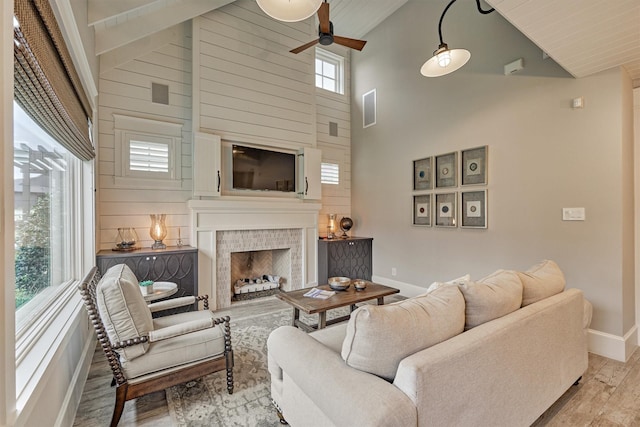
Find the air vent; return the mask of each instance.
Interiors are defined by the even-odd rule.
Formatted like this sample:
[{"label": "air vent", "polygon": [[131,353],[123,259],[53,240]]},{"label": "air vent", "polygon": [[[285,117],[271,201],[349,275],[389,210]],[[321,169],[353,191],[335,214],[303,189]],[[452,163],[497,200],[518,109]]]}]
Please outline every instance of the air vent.
[{"label": "air vent", "polygon": [[156,83],[152,83],[152,102],[158,104],[169,105],[169,90],[168,85],[160,84]]},{"label": "air vent", "polygon": [[338,124],[335,122],[329,122],[329,135],[335,137],[339,136],[338,135]]}]

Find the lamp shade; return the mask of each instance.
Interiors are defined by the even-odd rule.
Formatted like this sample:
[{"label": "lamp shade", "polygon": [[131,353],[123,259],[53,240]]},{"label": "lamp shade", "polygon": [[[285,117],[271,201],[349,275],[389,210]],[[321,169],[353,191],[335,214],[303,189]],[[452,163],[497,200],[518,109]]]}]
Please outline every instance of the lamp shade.
[{"label": "lamp shade", "polygon": [[266,14],[275,19],[286,22],[292,22],[301,21],[310,17],[318,10],[323,0],[257,0],[257,4]]},{"label": "lamp shade", "polygon": [[[470,52],[464,49],[454,49],[450,50],[446,47],[438,49],[430,59],[423,64],[420,70],[421,74],[427,77],[437,77],[445,75],[457,70],[467,63],[471,56]],[[446,56],[448,53],[448,59]]]}]

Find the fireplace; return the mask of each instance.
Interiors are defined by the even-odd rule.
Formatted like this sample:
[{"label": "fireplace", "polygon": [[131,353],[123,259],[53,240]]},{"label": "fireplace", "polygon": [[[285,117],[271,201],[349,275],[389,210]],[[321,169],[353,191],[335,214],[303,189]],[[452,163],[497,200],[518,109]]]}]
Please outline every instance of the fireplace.
[{"label": "fireplace", "polygon": [[232,301],[237,301],[272,295],[281,287],[288,287],[291,275],[291,249],[273,249],[271,250],[254,250],[231,253],[231,289]]},{"label": "fireplace", "polygon": [[[231,305],[235,282],[239,279],[251,279],[259,275],[280,276],[280,289],[285,291],[317,285],[317,268],[318,212],[321,204],[305,202],[295,199],[255,200],[225,198],[214,200],[189,200],[192,217],[192,241],[196,242],[198,253],[199,294],[209,294],[210,307],[215,308],[225,308]],[[243,252],[248,252],[256,254],[260,251],[269,251],[271,259],[277,264],[272,273],[259,273],[255,271],[245,277],[236,277],[232,270],[232,257],[243,257],[246,263],[248,255],[233,255]]]},{"label": "fireplace", "polygon": [[[218,302],[227,305],[226,301],[232,301],[236,281],[240,278],[254,279],[259,275],[277,275],[286,280],[280,284],[283,291],[303,288],[302,277],[302,229],[266,229],[264,230],[223,230],[217,232],[216,243],[216,268],[217,286],[216,293]],[[274,252],[278,271],[260,272],[260,265],[253,265],[248,269],[249,257],[253,257],[252,264],[262,264],[263,268],[273,270]],[[235,273],[233,259],[236,258]],[[236,274],[243,277],[234,277]]]}]

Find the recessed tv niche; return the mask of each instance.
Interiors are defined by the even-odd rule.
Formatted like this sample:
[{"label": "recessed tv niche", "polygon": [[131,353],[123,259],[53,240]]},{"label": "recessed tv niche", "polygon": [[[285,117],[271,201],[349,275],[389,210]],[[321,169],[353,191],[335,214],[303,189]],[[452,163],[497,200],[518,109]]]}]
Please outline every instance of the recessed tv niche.
[{"label": "recessed tv niche", "polygon": [[296,158],[295,154],[281,152],[238,145],[233,144],[232,149],[232,169],[233,173],[232,182],[233,189],[240,190],[295,192],[295,176]]}]

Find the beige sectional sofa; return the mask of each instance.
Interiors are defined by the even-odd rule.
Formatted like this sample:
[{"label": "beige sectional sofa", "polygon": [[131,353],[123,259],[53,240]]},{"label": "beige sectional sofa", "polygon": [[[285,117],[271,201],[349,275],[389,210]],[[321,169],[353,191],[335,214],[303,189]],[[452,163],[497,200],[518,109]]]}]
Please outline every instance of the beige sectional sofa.
[{"label": "beige sectional sofa", "polygon": [[544,261],[525,272],[502,270],[475,282],[467,276],[447,283],[434,283],[425,294],[383,306],[366,305],[355,310],[348,322],[309,334],[290,326],[279,327],[268,337],[268,349],[272,399],[291,426],[529,426],[583,375],[588,365],[586,334],[591,318],[591,306],[577,289],[565,289],[565,277],[554,261]]}]

